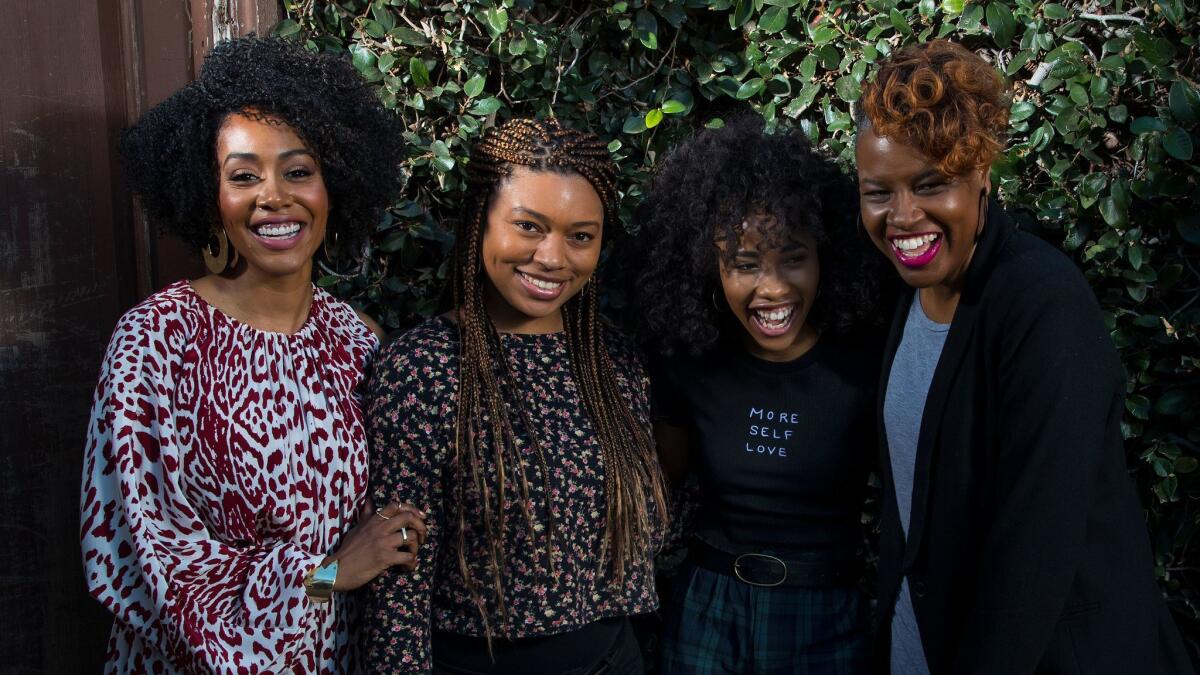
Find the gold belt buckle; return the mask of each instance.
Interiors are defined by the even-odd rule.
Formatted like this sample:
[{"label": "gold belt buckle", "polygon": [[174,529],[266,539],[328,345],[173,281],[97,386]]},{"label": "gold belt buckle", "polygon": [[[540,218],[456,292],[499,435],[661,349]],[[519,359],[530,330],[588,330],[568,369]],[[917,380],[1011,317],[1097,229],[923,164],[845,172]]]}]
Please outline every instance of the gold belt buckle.
[{"label": "gold belt buckle", "polygon": [[[760,587],[773,587],[781,585],[786,580],[788,573],[787,565],[780,559],[772,555],[756,553],[747,553],[739,555],[736,559],[733,566],[736,578],[747,584]],[[743,578],[740,568],[743,558],[763,558],[774,562],[778,564],[782,570],[782,575],[778,581],[774,583],[762,583]]]}]

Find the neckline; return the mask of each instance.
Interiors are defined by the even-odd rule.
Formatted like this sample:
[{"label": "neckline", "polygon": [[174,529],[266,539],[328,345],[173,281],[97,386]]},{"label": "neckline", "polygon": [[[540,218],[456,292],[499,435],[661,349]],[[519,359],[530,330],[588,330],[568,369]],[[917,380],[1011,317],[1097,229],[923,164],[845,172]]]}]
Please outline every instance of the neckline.
[{"label": "neckline", "polygon": [[[565,338],[565,330],[543,333],[532,333],[506,332],[496,331],[501,339],[510,338],[517,340],[529,340],[547,338],[558,340]],[[459,323],[441,313],[431,318],[445,324],[457,334]]]},{"label": "neckline", "polygon": [[323,290],[313,284],[313,296],[306,319],[294,333],[286,333],[258,328],[242,321],[230,315],[205,299],[196,290],[189,279],[184,279],[177,283],[191,297],[200,305],[209,311],[212,315],[221,317],[222,320],[237,328],[253,332],[264,336],[282,339],[288,339],[302,337],[310,333],[323,305]]},{"label": "neckline", "polygon": [[824,334],[818,338],[816,343],[803,354],[789,361],[781,362],[763,359],[752,354],[739,344],[738,352],[743,363],[755,369],[768,374],[776,374],[793,373],[808,367],[825,348],[830,336]]}]

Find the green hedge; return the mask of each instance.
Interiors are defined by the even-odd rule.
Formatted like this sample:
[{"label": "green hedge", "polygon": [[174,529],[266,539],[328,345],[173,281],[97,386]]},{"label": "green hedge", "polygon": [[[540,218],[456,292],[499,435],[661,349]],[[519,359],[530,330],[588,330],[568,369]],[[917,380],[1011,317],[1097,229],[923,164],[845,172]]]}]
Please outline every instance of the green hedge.
[{"label": "green hedge", "polygon": [[467,148],[482,128],[514,115],[556,115],[603,134],[625,173],[624,215],[640,200],[640,186],[660,156],[687,131],[749,106],[772,123],[797,123],[817,143],[848,166],[853,157],[851,109],[874,63],[903,44],[944,36],[960,41],[992,61],[1015,82],[1010,149],[995,165],[993,181],[1010,207],[1030,213],[1044,237],[1062,246],[1082,267],[1100,299],[1129,374],[1125,435],[1152,533],[1160,580],[1185,628],[1195,629],[1200,612],[1200,556],[1190,553],[1200,511],[1200,429],[1196,423],[1200,399],[1200,201],[1197,120],[1200,116],[1196,37],[1200,21],[1185,0],[1086,0],[1064,4],[1026,0],[890,2],[886,0],[669,0],[590,3],[513,1],[312,0],[284,2],[288,15],[275,32],[308,41],[312,48],[345,51],[404,122],[408,143],[406,200],[394,207],[363,254],[324,265],[318,282],[366,307],[392,329],[432,312],[448,269],[449,227],[457,215]]}]

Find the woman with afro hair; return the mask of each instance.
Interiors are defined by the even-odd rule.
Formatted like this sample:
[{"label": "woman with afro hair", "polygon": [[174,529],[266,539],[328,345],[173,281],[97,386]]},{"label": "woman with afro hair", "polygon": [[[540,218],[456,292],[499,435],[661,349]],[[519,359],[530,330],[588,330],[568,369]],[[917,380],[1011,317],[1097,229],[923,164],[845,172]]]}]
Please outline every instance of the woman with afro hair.
[{"label": "woman with afro hair", "polygon": [[659,456],[665,471],[675,479],[691,470],[699,480],[699,505],[692,544],[665,614],[662,672],[674,674],[739,673],[861,673],[867,665],[867,603],[856,585],[860,575],[860,522],[869,467],[875,453],[874,402],[879,358],[870,329],[876,288],[869,250],[855,231],[853,184],[833,163],[816,154],[800,131],[765,132],[761,118],[747,115],[719,129],[701,131],[668,155],[653,179],[639,215],[645,255],[637,285],[642,333],[659,357],[652,376]]},{"label": "woman with afro hair", "polygon": [[390,116],[347,61],[309,52],[301,45],[276,39],[243,38],[220,44],[209,55],[198,78],[146,113],[123,137],[121,146],[131,182],[149,219],[203,252],[209,275],[173,283],[126,313],[116,326],[101,369],[88,434],[82,488],[82,548],[89,591],[116,616],[108,649],[108,672],[252,672],[339,673],[354,670],[349,632],[353,607],[345,595],[391,566],[411,567],[425,526],[414,508],[390,503],[374,512],[365,506],[368,464],[366,436],[356,390],[380,341],[366,319],[312,284],[313,257],[325,240],[345,246],[372,226],[400,187],[398,141]]},{"label": "woman with afro hair", "polygon": [[1156,584],[1142,513],[1128,473],[1122,443],[1125,376],[1094,295],[1077,268],[1059,250],[1018,229],[990,195],[989,164],[1002,149],[1009,107],[1004,80],[986,61],[957,44],[935,41],[899,50],[884,62],[863,94],[856,149],[863,227],[908,288],[897,305],[886,345],[878,421],[884,453],[879,580],[879,670],[898,674],[987,673],[1014,675],[1034,673],[1147,674],[1193,672]]}]

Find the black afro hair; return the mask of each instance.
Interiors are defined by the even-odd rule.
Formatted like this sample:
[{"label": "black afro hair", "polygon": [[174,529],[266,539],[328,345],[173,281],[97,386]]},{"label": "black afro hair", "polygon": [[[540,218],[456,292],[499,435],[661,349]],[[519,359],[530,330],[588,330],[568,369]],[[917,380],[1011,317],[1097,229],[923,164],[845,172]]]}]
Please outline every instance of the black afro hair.
[{"label": "black afro hair", "polygon": [[307,50],[302,44],[282,39],[250,36],[217,44],[209,54],[197,79],[145,113],[134,126],[123,133],[120,149],[131,184],[150,220],[199,250],[208,240],[213,226],[219,222],[215,149],[218,132],[228,114],[248,111],[263,119],[282,122],[296,132],[318,160],[331,203],[328,229],[346,240],[357,240],[371,230],[402,187],[401,136],[396,121],[346,58]]},{"label": "black afro hair", "polygon": [[[879,257],[857,231],[858,195],[852,181],[831,161],[817,154],[801,131],[784,129],[768,135],[761,117],[744,114],[718,129],[703,129],[677,146],[663,161],[649,185],[646,198],[637,211],[639,247],[642,257],[635,287],[639,335],[652,351],[669,356],[680,353],[698,356],[711,351],[721,342],[735,338],[743,329],[713,302],[720,286],[717,241],[739,241],[741,224],[747,214],[761,213],[773,216],[777,224],[766,236],[767,245],[777,245],[790,239],[793,232],[804,232],[816,239],[821,267],[821,291],[807,319],[821,331],[843,332],[878,321]],[[724,247],[731,257],[737,246]]]}]

